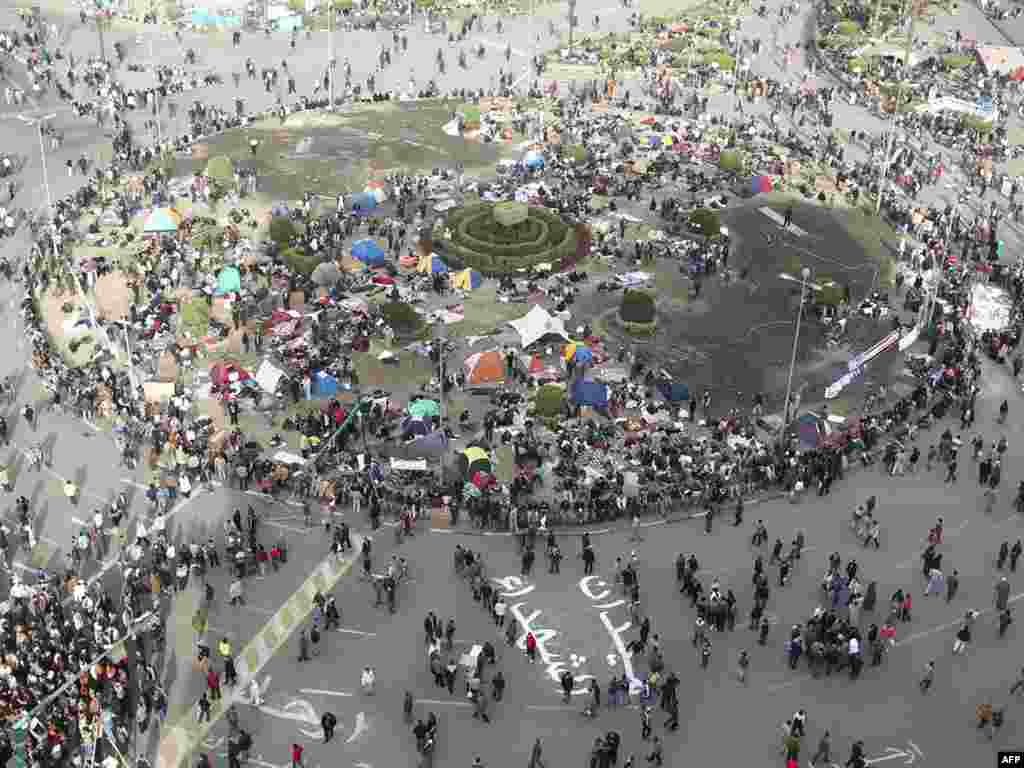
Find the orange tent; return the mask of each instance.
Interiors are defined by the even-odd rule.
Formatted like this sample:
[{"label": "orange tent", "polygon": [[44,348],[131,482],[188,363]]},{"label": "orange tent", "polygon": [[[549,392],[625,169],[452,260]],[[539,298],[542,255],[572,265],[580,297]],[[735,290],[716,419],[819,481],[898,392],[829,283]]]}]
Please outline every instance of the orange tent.
[{"label": "orange tent", "polygon": [[475,386],[505,382],[506,369],[504,358],[498,350],[489,351],[476,353],[467,358],[464,363],[464,368],[467,386]]}]

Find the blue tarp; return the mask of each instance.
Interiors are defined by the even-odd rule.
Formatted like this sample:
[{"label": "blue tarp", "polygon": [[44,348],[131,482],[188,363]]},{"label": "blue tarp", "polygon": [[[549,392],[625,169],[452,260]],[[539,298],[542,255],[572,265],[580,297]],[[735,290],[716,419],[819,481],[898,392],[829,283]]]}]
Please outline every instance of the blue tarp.
[{"label": "blue tarp", "polygon": [[352,247],[352,257],[369,266],[379,266],[385,262],[385,254],[383,248],[373,240],[369,239],[364,239],[355,242]]},{"label": "blue tarp", "polygon": [[688,387],[685,383],[668,381],[663,381],[658,384],[658,390],[667,401],[675,403],[678,402],[685,402],[689,400],[690,395]]},{"label": "blue tarp", "polygon": [[438,255],[432,253],[430,264],[430,274],[443,274],[449,272],[448,268]]},{"label": "blue tarp", "polygon": [[607,385],[589,380],[580,379],[576,381],[572,391],[572,397],[575,403],[582,406],[590,406],[598,408],[605,408],[608,404],[608,389]]},{"label": "blue tarp", "polygon": [[352,201],[352,209],[357,213],[367,213],[376,209],[378,205],[376,197],[370,193],[363,192],[353,196]]},{"label": "blue tarp", "polygon": [[240,273],[237,267],[233,265],[228,265],[223,268],[219,274],[217,287],[214,294],[219,296],[235,292],[240,292],[241,288],[241,282]]},{"label": "blue tarp", "polygon": [[242,26],[242,21],[240,17],[231,15],[225,15],[214,13],[204,8],[193,8],[191,14],[191,23],[197,26],[213,26],[236,27]]},{"label": "blue tarp", "polygon": [[312,378],[311,385],[311,396],[318,399],[323,398],[329,398],[336,395],[338,388],[338,380],[324,371],[320,371]]},{"label": "blue tarp", "polygon": [[401,422],[401,431],[403,438],[407,439],[411,437],[421,437],[427,435],[431,432],[431,424],[427,419],[415,417],[405,417]]},{"label": "blue tarp", "polygon": [[797,433],[801,447],[806,450],[817,448],[820,440],[819,418],[811,413],[805,413],[797,419],[795,424]]}]

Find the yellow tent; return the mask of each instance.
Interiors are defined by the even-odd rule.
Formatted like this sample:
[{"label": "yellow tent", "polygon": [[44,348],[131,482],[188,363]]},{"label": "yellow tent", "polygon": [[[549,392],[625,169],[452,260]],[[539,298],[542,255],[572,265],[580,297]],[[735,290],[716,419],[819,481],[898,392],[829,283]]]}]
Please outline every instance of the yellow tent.
[{"label": "yellow tent", "polygon": [[489,456],[487,452],[481,448],[476,446],[473,446],[466,449],[463,453],[470,465],[481,459],[485,460],[489,460]]},{"label": "yellow tent", "polygon": [[478,288],[483,280],[482,276],[479,272],[468,268],[453,274],[451,278],[453,288],[457,290],[469,291]]},{"label": "yellow tent", "polygon": [[340,261],[342,269],[349,272],[357,272],[365,269],[365,264],[349,254],[345,254]]}]

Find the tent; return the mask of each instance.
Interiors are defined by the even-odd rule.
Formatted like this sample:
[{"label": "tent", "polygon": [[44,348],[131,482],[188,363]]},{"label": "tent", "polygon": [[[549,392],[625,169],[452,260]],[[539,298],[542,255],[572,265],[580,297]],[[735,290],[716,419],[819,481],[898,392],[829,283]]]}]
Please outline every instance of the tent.
[{"label": "tent", "polygon": [[385,260],[385,254],[383,248],[375,241],[371,239],[364,239],[354,242],[352,248],[352,256],[359,261],[369,266],[379,266],[383,264]]},{"label": "tent", "polygon": [[483,276],[478,271],[468,268],[453,274],[452,279],[452,286],[454,289],[467,291],[476,289],[483,283]]},{"label": "tent", "polygon": [[337,393],[338,387],[338,382],[336,378],[324,371],[319,371],[311,380],[311,396],[314,398],[328,398],[332,397]]},{"label": "tent", "polygon": [[593,353],[591,349],[584,344],[577,342],[571,342],[563,348],[563,359],[568,362],[571,361],[574,363],[584,365],[593,362]]},{"label": "tent", "polygon": [[276,390],[281,378],[285,376],[285,373],[267,360],[263,360],[256,372],[255,379],[260,388],[268,393],[273,394]]},{"label": "tent", "polygon": [[684,383],[665,380],[660,382],[657,387],[662,396],[669,402],[688,402],[690,395],[688,386]]},{"label": "tent", "polygon": [[530,169],[536,169],[544,167],[545,163],[543,155],[539,151],[531,150],[524,155],[523,164]]},{"label": "tent", "polygon": [[219,272],[215,295],[222,295],[240,292],[241,288],[241,277],[239,269],[233,265],[227,265]]},{"label": "tent", "polygon": [[525,348],[549,334],[559,336],[568,342],[568,336],[562,320],[553,316],[549,312],[539,305],[535,305],[524,317],[508,322],[520,335],[521,345]]},{"label": "tent", "polygon": [[498,350],[491,350],[473,354],[465,360],[464,365],[467,386],[474,386],[504,382],[506,377],[506,368],[504,358]]},{"label": "tent", "polygon": [[214,385],[223,386],[229,383],[246,381],[250,378],[250,374],[234,362],[219,362],[210,367],[210,377],[211,381]]},{"label": "tent", "polygon": [[795,427],[801,448],[805,450],[817,449],[821,438],[821,430],[818,417],[811,413],[805,413],[796,420]]},{"label": "tent", "polygon": [[145,220],[143,227],[144,233],[176,233],[182,220],[181,216],[174,208],[155,208]]},{"label": "tent", "polygon": [[409,403],[407,409],[408,414],[413,417],[419,417],[423,418],[436,416],[440,416],[440,406],[436,401],[428,399],[422,398]]},{"label": "tent", "polygon": [[589,380],[580,379],[576,381],[572,391],[572,399],[577,405],[586,406],[591,406],[597,408],[605,408],[608,404],[608,389],[607,385]]},{"label": "tent", "polygon": [[382,185],[382,182],[370,182],[363,191],[363,195],[373,197],[376,203],[384,203],[387,199],[387,195],[385,190]]},{"label": "tent", "polygon": [[352,199],[352,208],[355,213],[360,214],[368,214],[377,208],[378,202],[375,195],[364,192],[354,195]]},{"label": "tent", "polygon": [[428,435],[431,431],[431,425],[428,418],[407,416],[401,422],[400,426],[403,439],[408,439],[414,437],[420,437]]},{"label": "tent", "polygon": [[464,474],[468,477],[472,477],[474,473],[479,472],[491,473],[492,469],[490,459],[488,453],[480,447],[472,446],[463,451],[460,457],[460,463],[463,464]]},{"label": "tent", "polygon": [[772,178],[768,176],[756,176],[751,178],[751,188],[752,194],[757,194],[771,192],[773,188]]},{"label": "tent", "polygon": [[440,257],[434,253],[422,256],[419,260],[417,268],[418,272],[429,274],[443,274],[449,272],[448,268]]}]

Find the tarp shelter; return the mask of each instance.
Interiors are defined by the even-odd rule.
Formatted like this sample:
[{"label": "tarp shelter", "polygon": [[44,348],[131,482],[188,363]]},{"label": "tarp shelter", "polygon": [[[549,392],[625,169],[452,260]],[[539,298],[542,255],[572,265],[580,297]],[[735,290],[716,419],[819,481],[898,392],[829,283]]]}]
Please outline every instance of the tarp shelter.
[{"label": "tarp shelter", "polygon": [[475,386],[505,382],[506,368],[504,358],[498,350],[479,352],[469,356],[464,363],[464,368],[467,386]]},{"label": "tarp shelter", "polygon": [[589,380],[578,379],[575,383],[572,390],[572,399],[577,405],[584,406],[589,406],[597,408],[606,408],[608,405],[608,388],[605,384]]},{"label": "tarp shelter", "polygon": [[219,386],[223,386],[229,383],[236,383],[248,380],[251,376],[248,372],[233,362],[219,362],[210,367],[210,378],[212,383]]},{"label": "tarp shelter", "polygon": [[545,164],[544,157],[539,151],[533,150],[527,152],[523,159],[524,165],[529,168],[532,169],[542,168]]},{"label": "tarp shelter", "polygon": [[688,402],[690,395],[689,388],[685,383],[669,381],[661,381],[657,386],[658,390],[667,401],[675,403],[680,402]]},{"label": "tarp shelter", "polygon": [[452,287],[457,290],[463,290],[465,291],[477,289],[483,282],[483,277],[481,273],[475,270],[468,268],[453,274],[452,279]]},{"label": "tarp shelter", "polygon": [[517,320],[509,321],[509,325],[520,335],[521,345],[525,348],[538,341],[548,334],[558,336],[567,341],[569,340],[562,320],[553,316],[540,305],[535,305],[526,315]]},{"label": "tarp shelter", "polygon": [[369,266],[381,266],[385,261],[385,254],[383,248],[375,241],[371,239],[363,239],[353,243],[352,250],[352,256],[359,261]]},{"label": "tarp shelter", "polygon": [[165,233],[173,233],[177,232],[182,219],[181,215],[172,208],[155,208],[145,220],[143,227],[144,233],[156,234]]},{"label": "tarp shelter", "polygon": [[325,371],[319,371],[311,380],[311,396],[318,399],[334,397],[338,390],[338,380]]},{"label": "tarp shelter", "polygon": [[576,364],[585,365],[593,362],[593,353],[591,349],[584,344],[577,342],[571,342],[563,348],[563,359],[568,362],[572,362]]},{"label": "tarp shelter", "polygon": [[255,375],[255,381],[262,390],[270,394],[274,394],[281,379],[286,373],[267,360],[263,360],[260,365]]},{"label": "tarp shelter", "polygon": [[357,214],[368,214],[373,211],[378,207],[378,202],[376,198],[373,194],[364,193],[360,193],[352,197],[352,210]]},{"label": "tarp shelter", "polygon": [[435,430],[425,435],[417,437],[414,441],[404,446],[403,449],[406,455],[425,456],[436,458],[447,452],[449,443],[449,439],[443,430]]},{"label": "tarp shelter", "polygon": [[407,408],[407,411],[410,416],[424,418],[438,416],[440,415],[440,406],[436,401],[424,398],[421,398],[410,403]]},{"label": "tarp shelter", "polygon": [[805,413],[796,420],[795,427],[801,448],[805,450],[811,450],[817,448],[821,439],[822,432],[819,418],[815,414],[809,413]]},{"label": "tarp shelter", "polygon": [[379,182],[372,182],[363,190],[363,194],[374,198],[377,203],[384,203],[387,199],[387,194],[384,188],[380,184]]},{"label": "tarp shelter", "polygon": [[419,417],[407,416],[400,423],[401,432],[403,439],[409,439],[413,437],[418,437],[425,436],[431,432],[431,423],[426,417]]},{"label": "tarp shelter", "polygon": [[417,268],[417,272],[429,274],[443,274],[449,272],[448,268],[440,257],[435,252],[420,258]]},{"label": "tarp shelter", "polygon": [[233,265],[225,265],[218,276],[217,287],[215,291],[215,295],[222,295],[240,292],[241,288],[241,277],[239,269]]},{"label": "tarp shelter", "polygon": [[751,180],[751,190],[752,194],[758,194],[771,192],[773,188],[772,178],[768,176],[754,176]]},{"label": "tarp shelter", "polygon": [[460,462],[463,466],[464,474],[468,477],[472,477],[475,472],[485,472],[490,473],[492,468],[489,456],[487,452],[481,448],[476,446],[471,446],[463,451],[460,457]]},{"label": "tarp shelter", "polygon": [[429,471],[429,466],[426,460],[422,459],[416,459],[412,460],[406,459],[401,459],[390,457],[390,468],[395,471],[419,471],[424,472]]}]

